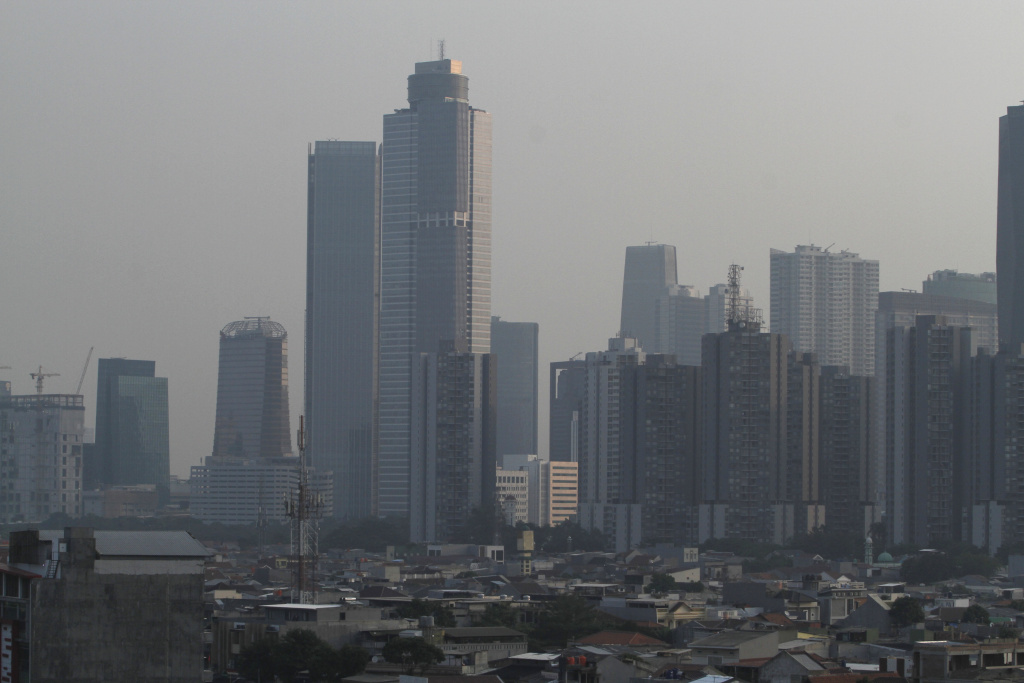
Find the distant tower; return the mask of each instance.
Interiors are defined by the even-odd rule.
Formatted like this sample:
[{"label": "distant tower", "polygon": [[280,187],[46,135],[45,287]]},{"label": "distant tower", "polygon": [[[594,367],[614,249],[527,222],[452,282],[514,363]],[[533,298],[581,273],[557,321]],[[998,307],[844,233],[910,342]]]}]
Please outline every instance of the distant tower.
[{"label": "distant tower", "polygon": [[862,259],[857,254],[845,251],[833,252],[813,246],[798,246],[792,253],[773,249],[770,254],[771,272],[771,331],[787,335],[797,351],[816,353],[823,365],[848,366],[853,375],[866,376],[874,373],[875,315],[878,305],[879,261]]},{"label": "distant tower", "polygon": [[410,516],[414,419],[414,401],[410,392],[418,368],[415,353],[440,353],[443,344],[453,344],[457,353],[489,354],[490,350],[491,228],[491,115],[468,104],[468,80],[458,60],[446,59],[415,64],[415,73],[408,77],[408,107],[383,116],[381,227],[381,277],[378,452],[378,513],[383,516]]},{"label": "distant tower", "polygon": [[620,333],[637,340],[641,348],[648,352],[661,352],[657,347],[658,338],[655,312],[658,299],[667,287],[677,284],[676,248],[672,245],[649,244],[627,247],[625,261],[620,320]]},{"label": "distant tower", "polygon": [[380,156],[375,142],[317,141],[309,157],[308,176],[306,324],[305,351],[305,413],[308,459],[320,470],[334,472],[336,512],[338,517],[362,518],[376,513],[375,479],[376,445],[373,437],[377,394],[376,382],[380,283]]},{"label": "distant tower", "polygon": [[220,333],[219,371],[213,456],[256,457],[269,458],[290,454],[287,352],[287,334],[283,326],[265,317],[250,317],[226,325]]},{"label": "distant tower", "polygon": [[538,380],[538,341],[539,327],[537,323],[504,321],[495,315],[491,324],[491,336],[492,352],[497,358],[497,451],[498,463],[505,454],[537,454]]},{"label": "distant tower", "polygon": [[1015,354],[1024,342],[1024,264],[1024,104],[1008,107],[1006,115],[999,119],[999,154],[997,220],[997,255],[999,338],[1000,346],[1009,345]]},{"label": "distant tower", "polygon": [[93,458],[85,463],[84,484],[88,490],[100,485],[125,485],[154,484],[163,495],[167,494],[170,474],[169,455],[168,379],[155,376],[155,361],[118,358],[107,358],[98,360],[96,419],[96,444]]}]

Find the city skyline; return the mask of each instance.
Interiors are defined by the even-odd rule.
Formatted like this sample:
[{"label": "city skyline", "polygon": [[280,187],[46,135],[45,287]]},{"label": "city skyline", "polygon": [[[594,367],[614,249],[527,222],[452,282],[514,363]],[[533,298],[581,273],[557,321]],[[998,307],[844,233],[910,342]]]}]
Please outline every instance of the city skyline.
[{"label": "city skyline", "polygon": [[[5,324],[0,379],[13,381],[15,394],[31,393],[28,374],[39,365],[62,376],[47,379],[47,391],[71,393],[90,345],[102,356],[153,357],[170,380],[172,473],[181,475],[210,452],[216,391],[216,328],[244,314],[271,315],[293,331],[303,329],[305,187],[299,179],[303,146],[318,139],[380,139],[380,115],[396,105],[395,88],[413,63],[436,57],[434,36],[448,35],[448,49],[474,76],[474,100],[496,114],[494,313],[510,320],[534,320],[540,324],[540,366],[598,347],[616,330],[623,248],[650,240],[679,246],[679,281],[706,291],[733,261],[745,266],[744,282],[758,302],[768,302],[768,248],[828,243],[880,259],[880,291],[918,288],[929,272],[949,268],[978,273],[995,270],[997,119],[1021,96],[1014,68],[1023,50],[1013,34],[1023,10],[1007,3],[958,11],[954,5],[921,12],[910,6],[862,11],[852,4],[818,8],[811,3],[730,11],[703,4],[662,8],[662,22],[609,5],[584,17],[582,49],[568,49],[561,34],[578,13],[557,6],[543,28],[499,7],[463,13],[457,3],[408,11],[385,55],[360,26],[391,23],[387,6],[292,9],[274,5],[261,17],[223,8],[105,4],[6,6],[0,83],[11,96],[0,121],[13,134],[3,141],[1,217],[10,237],[0,248]],[[568,102],[588,111],[588,117],[545,114]],[[293,427],[303,399],[297,386],[291,395]],[[87,397],[97,382],[94,362],[82,388]],[[627,59],[608,47],[632,38]],[[301,343],[293,342],[292,366],[301,367]],[[509,59],[512,45],[530,46]]]}]

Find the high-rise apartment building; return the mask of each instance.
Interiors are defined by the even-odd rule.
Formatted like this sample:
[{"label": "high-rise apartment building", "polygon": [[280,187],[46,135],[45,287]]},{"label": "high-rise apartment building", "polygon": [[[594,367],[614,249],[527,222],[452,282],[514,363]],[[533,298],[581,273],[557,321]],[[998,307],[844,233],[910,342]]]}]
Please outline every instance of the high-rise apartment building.
[{"label": "high-rise apartment building", "polygon": [[537,454],[538,382],[538,345],[539,327],[537,323],[504,321],[494,316],[491,325],[491,353],[497,357],[497,453],[499,460],[506,454]]},{"label": "high-rise apartment building", "polygon": [[213,457],[271,458],[291,453],[291,441],[288,393],[287,334],[283,326],[265,317],[251,317],[228,324],[221,330],[220,337],[218,384]]},{"label": "high-rise apartment building", "polygon": [[409,506],[411,540],[415,542],[451,542],[462,530],[472,512],[495,504],[495,422],[496,418],[495,359],[493,355],[454,351],[449,341],[449,349],[421,354],[413,382],[412,430],[411,487]]},{"label": "high-rise apartment building", "polygon": [[626,248],[620,319],[620,334],[637,340],[641,348],[649,352],[661,352],[657,347],[657,327],[655,310],[658,299],[666,288],[677,283],[677,269],[676,250],[674,246],[661,244],[648,244],[639,246],[630,246]]},{"label": "high-rise apartment building", "polygon": [[469,105],[468,80],[459,61],[446,59],[416,64],[415,73],[408,77],[408,107],[384,116],[381,213],[381,289],[379,367],[378,460],[378,512],[383,515],[409,515],[412,477],[413,377],[419,373],[419,353],[439,353],[443,342],[452,343],[458,352],[490,353],[491,219],[491,115]]},{"label": "high-rise apartment building", "polygon": [[541,494],[541,518],[540,525],[545,526],[554,526],[575,519],[578,513],[578,462],[550,461],[542,464],[541,479],[542,483]]},{"label": "high-rise apartment building", "polygon": [[654,347],[661,353],[674,355],[681,365],[699,366],[701,361],[701,337],[708,331],[708,300],[700,296],[696,287],[680,285],[671,285],[666,287],[656,301],[655,313],[656,327],[656,343]]},{"label": "high-rise apartment building", "polygon": [[93,462],[87,463],[85,485],[90,489],[98,485],[127,485],[154,484],[165,501],[170,474],[169,451],[168,379],[155,376],[155,361],[109,358],[98,360],[96,422],[96,441]]},{"label": "high-rise apartment building", "polygon": [[789,336],[796,350],[816,353],[823,365],[847,366],[853,374],[864,376],[874,373],[874,328],[877,305],[879,272],[877,261],[862,259],[856,254],[845,251],[834,253],[820,247],[800,245],[792,253],[774,249],[770,252],[771,270],[771,289],[770,310],[772,331]]},{"label": "high-rise apartment building", "polygon": [[961,539],[966,500],[964,483],[971,480],[967,468],[970,445],[971,330],[951,325],[943,316],[919,316],[912,327],[893,327],[886,334],[885,399],[886,515],[890,542],[926,545]]},{"label": "high-rise apartment building", "polygon": [[926,295],[950,297],[985,302],[996,306],[997,300],[997,278],[995,273],[987,272],[977,275],[948,269],[932,272],[922,284],[922,293]]},{"label": "high-rise apartment building", "polygon": [[828,530],[833,533],[847,534],[863,537],[880,515],[880,506],[876,505],[872,486],[875,476],[871,469],[874,463],[870,458],[870,410],[872,378],[853,375],[845,367],[825,366],[821,368],[819,384],[819,447],[821,462],[820,480]]},{"label": "high-rise apartment building", "polygon": [[334,472],[336,516],[356,519],[376,513],[374,422],[376,418],[380,240],[380,156],[375,142],[317,141],[309,155],[308,172],[306,325],[304,401],[307,458],[321,472]]},{"label": "high-rise apartment building", "polygon": [[12,395],[5,391],[0,396],[0,469],[3,473],[0,495],[0,523],[38,523],[57,513],[63,513],[74,517],[81,515],[82,453],[84,429],[84,403],[81,395],[46,394]]},{"label": "high-rise apartment building", "polygon": [[999,148],[996,261],[998,281],[999,342],[1014,350],[1019,349],[1024,340],[1024,261],[1024,105],[1008,106],[1006,115],[999,119]]},{"label": "high-rise apartment building", "polygon": [[584,399],[581,404],[579,463],[579,495],[580,523],[586,528],[603,532],[620,552],[643,543],[683,543],[696,536],[696,507],[699,497],[700,398],[700,368],[677,364],[672,356],[645,353],[636,347],[636,340],[622,336],[609,340],[609,351],[587,354]]}]

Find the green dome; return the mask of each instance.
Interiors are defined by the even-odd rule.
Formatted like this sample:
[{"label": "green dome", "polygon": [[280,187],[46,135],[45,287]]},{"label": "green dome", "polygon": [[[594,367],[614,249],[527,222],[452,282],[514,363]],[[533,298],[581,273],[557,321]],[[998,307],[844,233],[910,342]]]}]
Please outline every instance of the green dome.
[{"label": "green dome", "polygon": [[877,562],[882,563],[890,563],[894,562],[894,558],[890,553],[886,552],[882,552],[877,558]]}]

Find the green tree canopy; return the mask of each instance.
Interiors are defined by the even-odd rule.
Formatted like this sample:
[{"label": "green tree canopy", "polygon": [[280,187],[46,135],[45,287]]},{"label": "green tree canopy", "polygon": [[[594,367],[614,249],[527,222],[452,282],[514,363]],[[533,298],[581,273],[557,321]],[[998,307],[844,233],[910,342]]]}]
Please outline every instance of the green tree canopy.
[{"label": "green tree canopy", "polygon": [[962,622],[969,623],[982,624],[986,625],[990,623],[990,616],[987,610],[979,604],[973,604],[966,609],[962,617]]},{"label": "green tree canopy", "polygon": [[364,670],[370,658],[367,651],[357,646],[345,645],[340,651],[336,650],[310,630],[300,629],[290,631],[277,640],[263,639],[243,648],[236,661],[236,667],[241,675],[253,680],[274,680],[276,676],[287,683],[292,681],[300,672],[307,671],[313,680],[328,683],[335,683],[345,677],[357,674]]},{"label": "green tree canopy", "polygon": [[382,650],[382,655],[386,661],[401,665],[406,673],[410,675],[418,671],[423,672],[432,664],[444,662],[444,655],[442,650],[419,637],[413,638],[396,637],[391,639]]},{"label": "green tree canopy", "polygon": [[645,590],[650,593],[656,593],[663,594],[677,589],[677,582],[671,575],[664,573],[654,573],[651,578],[651,582],[646,586]]},{"label": "green tree canopy", "polygon": [[904,627],[924,620],[924,613],[918,601],[911,597],[905,596],[897,599],[893,604],[890,610],[889,616],[892,624],[898,627]]},{"label": "green tree canopy", "polygon": [[439,602],[415,598],[408,603],[399,606],[395,609],[401,617],[408,619],[417,619],[422,616],[433,616],[435,620],[435,625],[442,627],[456,627],[456,619],[451,608]]}]

